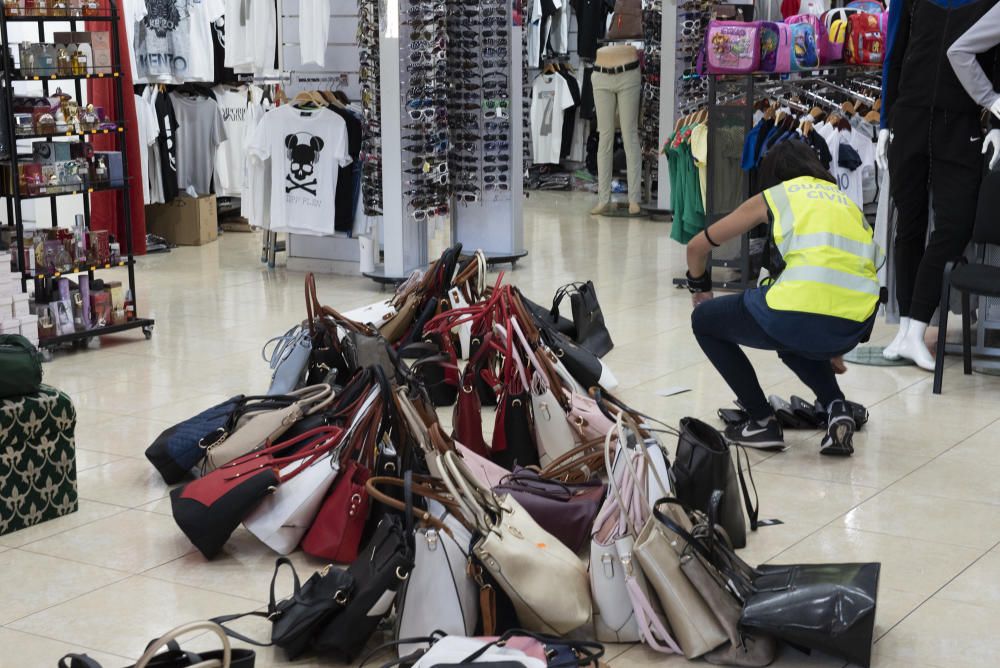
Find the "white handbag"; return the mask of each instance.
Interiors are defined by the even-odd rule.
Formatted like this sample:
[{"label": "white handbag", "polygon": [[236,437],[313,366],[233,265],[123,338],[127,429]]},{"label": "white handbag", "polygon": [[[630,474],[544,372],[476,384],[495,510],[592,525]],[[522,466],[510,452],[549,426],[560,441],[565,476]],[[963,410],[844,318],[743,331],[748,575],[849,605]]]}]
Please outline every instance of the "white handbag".
[{"label": "white handbag", "polygon": [[[514,331],[535,371],[529,384],[518,354],[513,355],[517,367],[525,387],[529,388],[533,412],[535,434],[539,452],[539,461],[543,467],[572,450],[577,444],[577,440],[570,426],[565,412],[548,385],[546,377],[538,359],[534,354],[516,319],[512,319],[511,323]],[[494,328],[505,337],[507,333],[498,324]]]},{"label": "white handbag", "polygon": [[[267,496],[244,521],[244,526],[262,542],[276,552],[285,556],[296,549],[315,518],[328,491],[339,471],[339,460],[335,455],[340,451],[336,449],[321,457],[303,471],[280,486],[274,493]],[[281,474],[288,474],[300,466],[302,462],[294,462],[283,469]]]},{"label": "white handbag", "polygon": [[511,599],[520,622],[527,630],[558,635],[564,635],[592,621],[592,605],[586,569],[574,553],[541,527],[509,493],[499,496],[478,482],[455,452],[448,451],[440,459],[445,484],[462,509],[465,517],[474,523],[479,535],[472,548],[478,560]]},{"label": "white handbag", "polygon": [[377,329],[396,314],[396,310],[391,299],[373,303],[369,305],[357,308],[343,313],[345,317],[356,322],[372,326]]},{"label": "white handbag", "polygon": [[[429,499],[428,511],[447,526],[448,531],[434,528],[422,527],[415,530],[415,552],[414,567],[400,592],[397,607],[396,640],[427,637],[437,630],[456,636],[472,636],[477,625],[479,609],[479,585],[468,575],[466,550],[471,541],[471,533],[439,503]],[[402,643],[399,647],[399,656],[406,656],[419,649],[420,645]]]},{"label": "white handbag", "polygon": [[236,427],[232,432],[224,433],[216,440],[206,446],[203,464],[203,473],[210,472],[239,457],[266,446],[275,439],[281,436],[290,426],[303,417],[321,410],[333,402],[334,396],[332,388],[325,384],[316,384],[296,390],[284,396],[296,398],[294,402],[284,407],[246,415],[238,420]]},{"label": "white handbag", "polygon": [[[489,641],[485,639],[455,636],[447,636],[435,642],[420,658],[412,668],[433,668],[437,666],[457,665],[464,662],[468,657],[482,650]],[[528,656],[525,652],[510,646],[493,645],[485,650],[475,661],[479,663],[495,664],[505,666],[518,666],[522,668],[546,668],[547,662]]]},{"label": "white handbag", "polygon": [[[461,359],[469,359],[472,335],[472,323],[470,319],[458,325],[452,329],[452,333],[457,333],[459,337]],[[453,309],[465,308],[469,306],[460,289],[456,287],[449,288],[448,295],[452,310]]]}]

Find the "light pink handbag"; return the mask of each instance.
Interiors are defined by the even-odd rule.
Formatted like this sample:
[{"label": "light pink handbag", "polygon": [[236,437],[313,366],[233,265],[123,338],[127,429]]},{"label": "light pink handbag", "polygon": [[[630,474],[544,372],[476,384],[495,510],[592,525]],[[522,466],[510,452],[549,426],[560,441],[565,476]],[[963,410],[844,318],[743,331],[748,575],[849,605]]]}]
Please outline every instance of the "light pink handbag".
[{"label": "light pink handbag", "polygon": [[[635,448],[617,446],[612,462],[612,441],[628,443],[620,415],[618,422],[612,425],[605,437],[604,455],[612,494],[608,495],[596,520],[591,546],[590,567],[590,580],[595,609],[595,632],[597,639],[603,642],[643,642],[658,652],[682,654],[681,649],[670,633],[644,575],[632,552],[638,529],[648,521],[651,514],[651,504],[645,493],[650,475],[659,478],[642,446]],[[666,484],[662,481],[657,481],[661,488]]]}]

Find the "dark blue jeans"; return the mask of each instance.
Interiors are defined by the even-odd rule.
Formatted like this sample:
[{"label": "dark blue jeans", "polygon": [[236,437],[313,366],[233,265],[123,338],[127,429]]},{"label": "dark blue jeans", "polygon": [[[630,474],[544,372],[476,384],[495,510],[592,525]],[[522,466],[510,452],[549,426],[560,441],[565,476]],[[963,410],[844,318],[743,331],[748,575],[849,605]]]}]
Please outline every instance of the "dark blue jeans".
[{"label": "dark blue jeans", "polygon": [[774,350],[799,379],[814,391],[823,406],[828,407],[832,401],[845,398],[829,360],[841,353],[820,354],[793,349],[780,343],[765,332],[745,306],[742,295],[728,295],[715,298],[698,306],[692,313],[693,332],[699,344],[709,359],[726,381],[750,416],[758,421],[768,418],[773,412],[756,375],[754,368],[740,346],[764,350]]}]

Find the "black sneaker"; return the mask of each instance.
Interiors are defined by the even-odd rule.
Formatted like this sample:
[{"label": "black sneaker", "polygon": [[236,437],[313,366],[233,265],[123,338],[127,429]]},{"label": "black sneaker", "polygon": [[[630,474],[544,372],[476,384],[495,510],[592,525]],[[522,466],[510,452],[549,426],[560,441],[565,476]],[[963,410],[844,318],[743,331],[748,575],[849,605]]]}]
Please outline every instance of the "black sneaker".
[{"label": "black sneaker", "polygon": [[838,400],[833,402],[830,409],[826,436],[822,439],[820,454],[834,456],[849,456],[853,454],[854,450],[852,442],[856,426],[853,408],[845,401]]},{"label": "black sneaker", "polygon": [[771,417],[765,425],[761,426],[756,420],[748,419],[740,423],[727,426],[725,430],[725,437],[731,443],[762,450],[784,450],[783,430],[776,418]]}]

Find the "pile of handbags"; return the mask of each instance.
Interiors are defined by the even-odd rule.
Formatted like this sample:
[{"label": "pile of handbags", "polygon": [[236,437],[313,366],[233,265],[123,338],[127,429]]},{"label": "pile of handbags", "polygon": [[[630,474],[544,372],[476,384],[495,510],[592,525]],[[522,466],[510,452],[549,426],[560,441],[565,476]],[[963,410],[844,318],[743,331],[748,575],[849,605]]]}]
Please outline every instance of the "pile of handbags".
[{"label": "pile of handbags", "polygon": [[821,16],[803,14],[787,17],[784,22],[758,21],[746,22],[713,20],[707,29],[703,63],[708,72],[714,74],[745,74],[757,72],[787,73],[814,69],[822,65],[844,62],[855,65],[881,65],[885,56],[888,13],[878,0],[854,0],[845,7],[830,10]]},{"label": "pile of handbags", "polygon": [[[604,642],[641,642],[655,650],[727,665],[764,666],[773,660],[779,639],[828,651],[868,665],[878,578],[877,563],[751,568],[735,555],[757,524],[756,492],[748,465],[712,426],[690,417],[671,428],[626,406],[601,381],[611,375],[599,357],[612,346],[591,284],[574,284],[557,293],[552,308],[538,307],[511,285],[484,284],[481,257],[462,260],[458,249],[450,249],[429,271],[403,286],[392,300],[350,317],[320,303],[312,276],[307,278],[307,319],[297,330],[271,344],[272,391],[262,396],[235,396],[163,432],[146,455],[171,485],[171,512],[180,529],[208,560],[218,555],[240,525],[281,556],[300,549],[329,563],[302,582],[287,558],[278,558],[267,609],[214,619],[231,636],[253,644],[279,646],[291,659],[311,652],[356,663],[380,627],[391,621],[391,648],[410,665],[437,665],[439,656],[459,662],[493,654],[517,666],[595,666]],[[245,616],[265,617],[271,623],[271,639],[254,638],[238,630]],[[503,658],[497,636],[545,651]],[[289,570],[293,593],[283,599],[276,594],[279,573]],[[452,430],[444,429],[436,408],[453,404]],[[677,438],[676,456],[671,463],[661,433]],[[560,318],[558,304],[569,295],[574,319]],[[485,406],[492,406],[493,429],[484,435]]]}]

